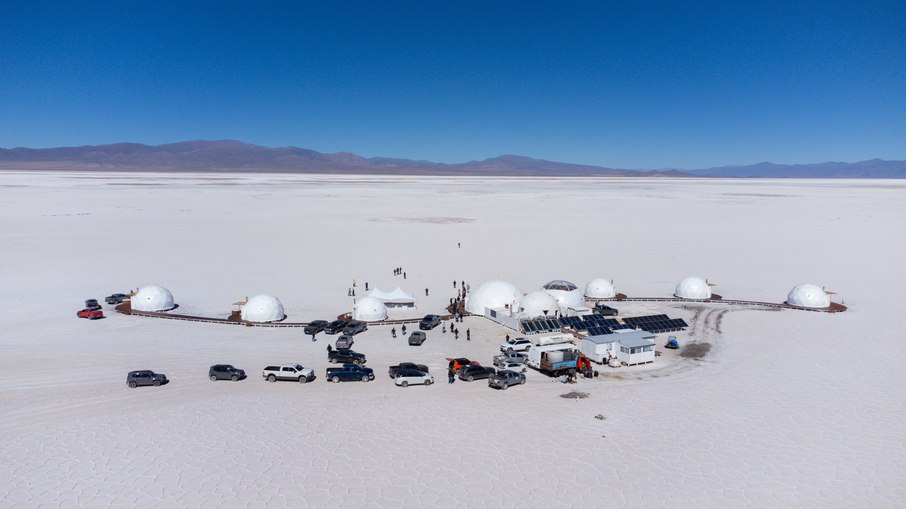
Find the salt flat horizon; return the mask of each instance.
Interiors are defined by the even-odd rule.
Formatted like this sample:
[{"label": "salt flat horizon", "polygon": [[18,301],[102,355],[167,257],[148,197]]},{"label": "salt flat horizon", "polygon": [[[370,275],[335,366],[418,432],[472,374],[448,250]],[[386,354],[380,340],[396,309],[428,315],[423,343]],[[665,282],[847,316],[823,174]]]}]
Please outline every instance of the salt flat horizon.
[{"label": "salt flat horizon", "polygon": [[[68,507],[485,507],[489,506],[900,507],[906,498],[903,375],[897,361],[903,358],[896,282],[905,280],[906,183],[895,180],[827,180],[356,176],[66,173],[0,172],[0,268],[8,300],[0,329],[0,405],[5,416],[0,425],[0,503],[7,507],[63,506]],[[622,315],[656,313],[685,318],[694,326],[679,339],[711,347],[700,360],[667,352],[648,367],[598,368],[602,375],[570,387],[530,370],[527,385],[496,392],[480,382],[398,389],[386,375],[386,366],[409,360],[427,364],[441,383],[447,356],[466,356],[487,363],[508,331],[479,316],[458,325],[473,332],[469,343],[434,331],[418,350],[391,338],[387,326],[373,325],[355,341],[378,378],[372,383],[325,384],[325,335],[313,343],[297,330],[245,328],[129,317],[106,310],[109,318],[93,322],[74,317],[83,300],[156,283],[171,289],[181,312],[223,316],[237,299],[261,293],[276,295],[294,320],[328,319],[352,309],[351,280],[389,291],[399,285],[417,297],[416,315],[441,311],[453,294],[452,281],[506,280],[528,293],[552,279],[567,279],[582,287],[591,279],[605,276],[627,295],[668,296],[681,278],[692,275],[709,278],[723,297],[782,302],[794,285],[810,281],[834,291],[850,310],[839,314],[759,310],[744,306],[637,303],[618,304]],[[260,368],[279,362],[301,362],[319,375],[311,384],[265,383]],[[172,383],[160,388],[127,389],[124,377],[133,368],[166,372]],[[207,366],[223,362],[246,369],[249,379],[233,384],[207,381]],[[589,393],[581,401],[559,397],[572,389]],[[391,271],[399,265],[408,272],[405,281]]]}]

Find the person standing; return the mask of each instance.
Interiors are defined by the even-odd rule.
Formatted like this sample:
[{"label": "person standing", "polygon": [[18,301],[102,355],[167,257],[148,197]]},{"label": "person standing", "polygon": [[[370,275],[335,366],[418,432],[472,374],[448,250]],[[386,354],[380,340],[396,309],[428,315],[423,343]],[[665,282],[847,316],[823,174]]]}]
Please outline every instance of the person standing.
[{"label": "person standing", "polygon": [[455,380],[455,373],[452,367],[448,368],[448,382],[449,384],[453,384]]},{"label": "person standing", "polygon": [[427,287],[425,290],[425,295],[428,296],[429,294],[429,290]]},{"label": "person standing", "polygon": [[329,355],[332,351],[332,347],[329,342],[326,348]]},{"label": "person standing", "polygon": [[404,279],[408,279],[407,278],[406,272],[403,272],[403,275]]},{"label": "person standing", "polygon": [[467,328],[466,335],[467,341],[470,341],[470,329]]},{"label": "person standing", "polygon": [[453,284],[453,288],[455,289],[457,287],[457,283],[454,279]]}]

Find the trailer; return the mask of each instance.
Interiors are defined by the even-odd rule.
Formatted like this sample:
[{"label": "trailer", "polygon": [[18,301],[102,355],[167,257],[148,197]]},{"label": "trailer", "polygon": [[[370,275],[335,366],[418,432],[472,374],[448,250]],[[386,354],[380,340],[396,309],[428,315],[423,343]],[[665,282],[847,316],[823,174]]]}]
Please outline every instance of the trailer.
[{"label": "trailer", "polygon": [[531,347],[528,351],[527,365],[541,372],[550,376],[559,376],[565,374],[572,374],[576,373],[577,367],[577,360],[579,356],[576,349],[576,345],[572,343],[558,343]]},{"label": "trailer", "polygon": [[555,344],[574,343],[576,339],[572,334],[560,333],[556,333],[554,334],[550,334],[532,337],[527,338],[536,346],[542,346]]}]

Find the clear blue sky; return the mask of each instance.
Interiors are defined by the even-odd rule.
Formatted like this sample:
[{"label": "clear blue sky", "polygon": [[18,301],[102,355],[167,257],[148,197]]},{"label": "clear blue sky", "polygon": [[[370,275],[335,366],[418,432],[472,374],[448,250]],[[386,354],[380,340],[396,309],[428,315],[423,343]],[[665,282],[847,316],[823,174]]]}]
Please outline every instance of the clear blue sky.
[{"label": "clear blue sky", "polygon": [[132,141],[151,144],[200,139],[235,139],[268,146],[294,145],[321,151],[457,162],[510,154],[623,168],[693,168],[767,161],[786,163],[906,158],[906,4],[903,0],[834,2],[553,2],[543,7],[527,2],[286,2],[52,2],[1,0],[0,5],[0,147],[52,147]]}]

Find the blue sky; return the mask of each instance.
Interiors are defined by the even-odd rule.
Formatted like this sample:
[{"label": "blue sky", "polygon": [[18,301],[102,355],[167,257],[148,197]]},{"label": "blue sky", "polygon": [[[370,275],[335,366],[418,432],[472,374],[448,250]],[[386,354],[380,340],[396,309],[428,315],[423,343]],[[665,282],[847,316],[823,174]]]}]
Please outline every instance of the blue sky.
[{"label": "blue sky", "polygon": [[906,159],[906,2],[560,2],[538,5],[527,2],[323,2],[46,2],[4,0],[0,9],[0,147],[53,147],[130,141],[151,144],[200,139],[235,139],[268,146],[295,145],[320,151],[457,162],[510,154],[622,168],[694,168],[771,161],[781,163]]}]

